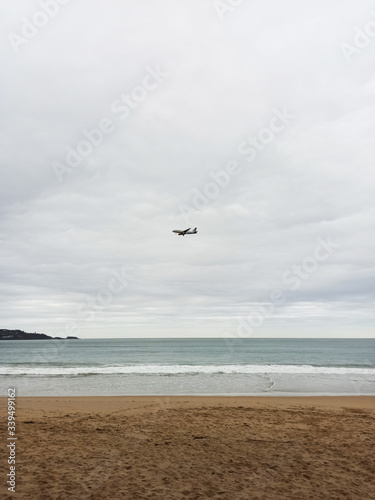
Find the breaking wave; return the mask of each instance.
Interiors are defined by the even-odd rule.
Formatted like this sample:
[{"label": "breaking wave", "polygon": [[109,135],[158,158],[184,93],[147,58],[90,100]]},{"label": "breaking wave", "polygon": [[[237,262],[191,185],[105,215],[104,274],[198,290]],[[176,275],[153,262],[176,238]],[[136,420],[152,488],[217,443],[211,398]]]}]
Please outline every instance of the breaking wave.
[{"label": "breaking wave", "polygon": [[282,374],[313,374],[320,375],[325,374],[330,375],[371,375],[375,376],[375,368],[341,367],[330,367],[306,365],[158,365],[154,364],[122,365],[41,365],[31,364],[27,365],[4,365],[0,367],[0,376],[78,376],[111,375],[155,375],[164,376],[195,375],[204,374],[208,375],[231,374],[269,374],[273,373]]}]

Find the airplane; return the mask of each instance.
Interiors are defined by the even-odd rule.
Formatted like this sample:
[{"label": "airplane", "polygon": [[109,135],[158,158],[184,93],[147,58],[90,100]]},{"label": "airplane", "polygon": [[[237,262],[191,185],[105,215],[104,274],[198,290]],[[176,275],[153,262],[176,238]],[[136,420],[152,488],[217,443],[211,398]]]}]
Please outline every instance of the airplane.
[{"label": "airplane", "polygon": [[189,228],[185,230],[173,230],[172,232],[177,234],[180,235],[184,236],[186,234],[196,234],[197,232],[197,228],[194,228],[194,229],[190,231],[191,228]]}]

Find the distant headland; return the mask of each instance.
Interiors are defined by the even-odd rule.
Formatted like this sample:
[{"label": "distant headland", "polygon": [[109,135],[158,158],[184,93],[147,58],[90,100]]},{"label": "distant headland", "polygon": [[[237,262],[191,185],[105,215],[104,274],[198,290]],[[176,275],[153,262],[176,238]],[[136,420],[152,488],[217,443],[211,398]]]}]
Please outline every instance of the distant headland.
[{"label": "distant headland", "polygon": [[[14,330],[0,329],[0,340],[65,340],[65,338],[59,337],[52,337],[48,335],[40,333],[28,333],[21,330]],[[68,336],[67,335],[66,339],[78,339],[78,337]]]}]

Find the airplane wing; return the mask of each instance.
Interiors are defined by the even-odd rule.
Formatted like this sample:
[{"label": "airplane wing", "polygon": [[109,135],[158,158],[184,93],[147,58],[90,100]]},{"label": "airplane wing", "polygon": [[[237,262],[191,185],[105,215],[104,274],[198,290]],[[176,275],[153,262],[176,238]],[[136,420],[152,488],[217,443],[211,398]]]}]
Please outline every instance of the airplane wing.
[{"label": "airplane wing", "polygon": [[183,231],[181,231],[181,233],[185,233],[184,234],[188,232],[191,228],[189,228]]}]

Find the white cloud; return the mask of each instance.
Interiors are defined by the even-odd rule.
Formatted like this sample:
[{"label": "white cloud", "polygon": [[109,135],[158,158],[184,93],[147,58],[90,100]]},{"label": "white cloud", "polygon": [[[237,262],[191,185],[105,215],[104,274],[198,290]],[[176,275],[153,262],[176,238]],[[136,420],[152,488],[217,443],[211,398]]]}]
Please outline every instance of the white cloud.
[{"label": "white cloud", "polygon": [[[248,316],[255,304],[265,301],[276,286],[284,288],[288,300],[256,331],[256,335],[373,335],[374,219],[373,63],[375,47],[370,43],[348,64],[340,49],[340,43],[352,40],[355,26],[363,26],[370,20],[374,2],[316,2],[307,5],[296,0],[242,3],[220,21],[211,1],[112,2],[83,0],[66,4],[55,17],[16,53],[10,43],[4,45],[0,55],[3,70],[1,116],[4,132],[1,138],[0,236],[0,271],[1,325],[63,336],[66,325],[78,321],[83,336],[235,335],[239,318]],[[231,159],[239,162],[242,170],[204,209],[192,215],[190,225],[199,227],[197,236],[176,237],[171,230],[186,224],[178,206],[189,201],[193,189],[201,190],[212,178],[209,174],[223,169]],[[108,117],[115,127],[93,151],[59,183],[51,166],[53,161],[64,162],[67,146],[77,147],[84,129],[91,130]],[[282,274],[312,255],[318,239],[330,236],[341,246],[292,292],[282,280]],[[269,125],[275,110],[285,108],[296,118],[249,162],[238,153],[238,145]],[[149,66],[158,66],[169,75],[122,120],[110,107],[114,100],[138,87]],[[12,4],[3,1],[3,32],[21,32],[23,16],[31,17],[40,4],[31,0]],[[114,268],[127,269],[130,284],[104,307],[97,303],[101,291],[108,288]],[[91,322],[78,315],[86,306],[96,313]],[[86,305],[90,297],[96,307]]]}]

